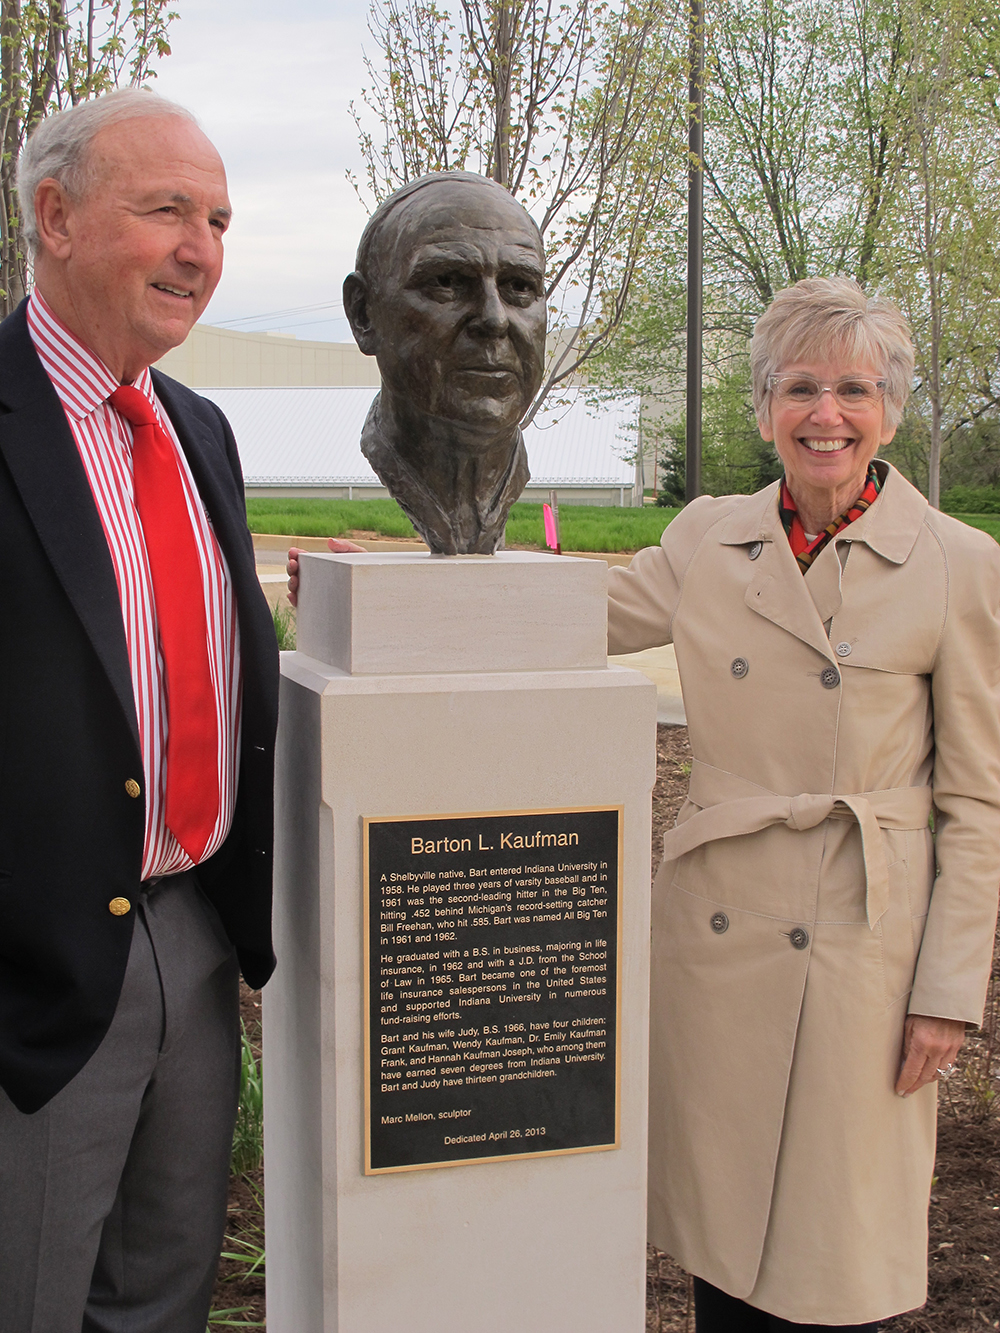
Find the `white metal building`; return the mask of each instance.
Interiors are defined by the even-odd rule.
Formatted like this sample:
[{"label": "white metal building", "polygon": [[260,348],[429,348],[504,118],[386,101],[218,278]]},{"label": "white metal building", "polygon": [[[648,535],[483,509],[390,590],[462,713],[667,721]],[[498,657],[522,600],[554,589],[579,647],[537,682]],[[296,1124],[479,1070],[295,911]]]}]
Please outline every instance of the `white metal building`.
[{"label": "white metal building", "polygon": [[[248,495],[282,497],[375,498],[387,494],[360,451],[361,428],[378,388],[370,386],[274,387],[199,387],[197,391],[218,404],[233,426],[240,448]],[[630,506],[642,503],[635,462],[638,447],[638,398],[589,408],[580,389],[563,390],[559,401],[543,410],[524,433],[531,475],[523,500],[541,502],[550,488],[558,491],[559,502]]]}]

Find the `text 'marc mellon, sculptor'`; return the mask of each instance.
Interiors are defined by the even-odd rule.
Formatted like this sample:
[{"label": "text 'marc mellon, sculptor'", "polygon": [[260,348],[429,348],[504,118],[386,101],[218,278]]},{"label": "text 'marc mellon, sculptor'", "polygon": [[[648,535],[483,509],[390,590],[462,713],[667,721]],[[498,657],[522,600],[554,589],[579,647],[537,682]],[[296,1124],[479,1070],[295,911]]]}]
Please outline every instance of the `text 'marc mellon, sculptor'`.
[{"label": "text 'marc mellon, sculptor'", "polygon": [[507,513],[530,477],[519,424],[542,382],[546,321],[543,247],[537,225],[505,189],[489,179],[466,171],[429,174],[404,186],[378,206],[361,238],[354,272],[344,280],[344,306],[360,350],[377,358],[383,384],[362,431],[362,452],[429,546],[437,554],[492,553],[501,546]]}]

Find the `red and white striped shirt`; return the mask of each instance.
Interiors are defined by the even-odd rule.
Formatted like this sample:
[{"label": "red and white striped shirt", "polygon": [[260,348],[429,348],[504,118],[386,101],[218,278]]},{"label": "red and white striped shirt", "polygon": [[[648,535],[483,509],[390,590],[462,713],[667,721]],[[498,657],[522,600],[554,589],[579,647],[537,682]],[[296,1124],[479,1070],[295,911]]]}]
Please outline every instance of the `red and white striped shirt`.
[{"label": "red and white striped shirt", "polygon": [[[134,501],[132,461],[132,426],[106,402],[120,384],[107,367],[56,318],[36,288],[29,301],[27,315],[30,337],[63,407],[82,461],[109,546],[118,586],[131,671],[145,781],[146,821],[141,878],[183,872],[194,864],[165,824],[166,750],[168,711],[163,660],[159,642],[155,601],[143,530]],[[216,701],[220,803],[219,817],[201,859],[217,851],[230,829],[235,801],[240,738],[241,677],[238,620],[229,572],[170,419],[156,398],[149,370],[145,368],[133,384],[151,403],[165,432],[174,444],[200,561],[205,597],[209,661]]]}]

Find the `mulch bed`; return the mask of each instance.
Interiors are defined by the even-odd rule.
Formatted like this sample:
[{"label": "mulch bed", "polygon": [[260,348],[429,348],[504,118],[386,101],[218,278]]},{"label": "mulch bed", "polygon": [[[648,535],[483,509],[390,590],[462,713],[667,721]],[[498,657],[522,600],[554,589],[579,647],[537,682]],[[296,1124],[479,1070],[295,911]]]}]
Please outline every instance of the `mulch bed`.
[{"label": "mulch bed", "polygon": [[[1000,1099],[996,1098],[1000,1073],[1000,949],[995,958],[988,1028],[968,1040],[962,1056],[962,1072],[950,1081],[941,1099],[937,1160],[930,1212],[930,1294],[925,1309],[891,1319],[884,1326],[886,1333],[974,1333],[985,1328],[1000,1329]],[[686,728],[658,727],[657,780],[653,796],[653,869],[659,865],[661,833],[671,826],[687,791],[691,757]],[[646,1333],[694,1333],[688,1277],[668,1256],[648,1248]],[[246,1278],[246,1262],[223,1259],[212,1308],[242,1311],[210,1327],[220,1328],[245,1322],[264,1327],[264,1282],[262,1273]],[[233,1178],[230,1200],[229,1238],[251,1246],[263,1243],[263,1172],[256,1172],[249,1180]],[[259,1044],[260,1023],[259,997],[244,989],[243,1016],[252,1040]],[[239,1246],[227,1242],[225,1249],[233,1253]]]}]

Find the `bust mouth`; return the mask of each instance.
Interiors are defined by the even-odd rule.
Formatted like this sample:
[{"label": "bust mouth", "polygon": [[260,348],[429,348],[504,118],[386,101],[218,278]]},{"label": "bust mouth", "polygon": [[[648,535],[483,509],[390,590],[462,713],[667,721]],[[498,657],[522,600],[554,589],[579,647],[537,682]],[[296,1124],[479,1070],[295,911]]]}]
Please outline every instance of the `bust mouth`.
[{"label": "bust mouth", "polygon": [[458,368],[456,373],[471,374],[488,376],[492,378],[499,378],[511,376],[518,377],[518,368],[493,365],[471,365]]}]

